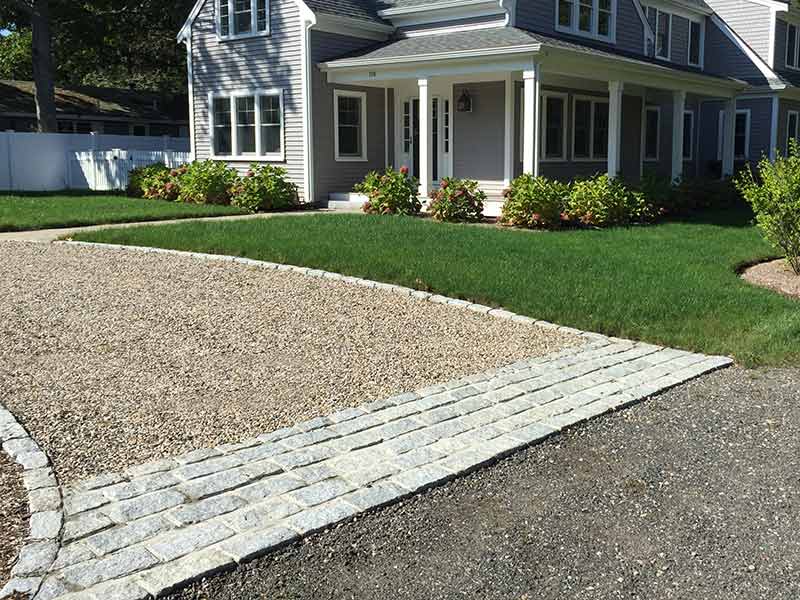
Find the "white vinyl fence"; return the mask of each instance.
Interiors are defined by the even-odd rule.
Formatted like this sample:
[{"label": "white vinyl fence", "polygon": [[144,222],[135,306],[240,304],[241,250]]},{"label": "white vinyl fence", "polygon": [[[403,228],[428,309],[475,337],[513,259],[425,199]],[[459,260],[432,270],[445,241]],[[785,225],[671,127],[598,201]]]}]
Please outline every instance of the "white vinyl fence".
[{"label": "white vinyl fence", "polygon": [[183,138],[122,136],[91,134],[49,134],[6,132],[0,134],[0,190],[15,191],[55,191],[69,189],[82,189],[103,191],[124,189],[127,185],[129,171],[135,167],[161,162],[171,167],[179,166],[190,161],[190,140]]}]

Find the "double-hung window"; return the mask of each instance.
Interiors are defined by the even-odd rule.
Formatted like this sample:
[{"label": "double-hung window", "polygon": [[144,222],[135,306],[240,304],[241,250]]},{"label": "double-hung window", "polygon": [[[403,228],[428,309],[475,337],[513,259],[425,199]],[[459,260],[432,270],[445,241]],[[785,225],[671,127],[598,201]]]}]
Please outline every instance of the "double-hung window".
[{"label": "double-hung window", "polygon": [[556,29],[559,31],[613,42],[615,38],[615,28],[616,0],[556,0]]},{"label": "double-hung window", "polygon": [[367,94],[362,92],[334,90],[335,158],[339,162],[354,161],[367,161]]},{"label": "double-hung window", "polygon": [[213,156],[221,158],[261,158],[268,161],[284,161],[284,141],[283,92],[279,90],[262,91],[212,94],[210,100],[211,127]]},{"label": "double-hung window", "polygon": [[800,69],[800,40],[798,40],[798,26],[794,24],[787,24],[786,65],[787,68],[796,69]]},{"label": "double-hung window", "polygon": [[[751,115],[748,109],[736,110],[734,137],[734,158],[737,160],[745,160],[749,159],[750,129]],[[724,153],[725,123],[725,111],[720,111],[718,125],[718,160],[723,160]]]},{"label": "double-hung window", "polygon": [[659,161],[660,137],[660,119],[661,113],[659,107],[645,107],[644,138],[644,159],[650,161]]},{"label": "double-hung window", "polygon": [[691,20],[689,22],[689,37],[688,60],[689,65],[697,67],[701,67],[703,62],[704,28],[703,23]]},{"label": "double-hung window", "polygon": [[667,60],[671,60],[671,41],[672,15],[657,8],[652,6],[647,8],[647,19],[652,28],[655,33],[655,57]]},{"label": "double-hung window", "polygon": [[222,38],[236,38],[269,33],[269,0],[216,0],[217,14],[217,25],[218,35]]},{"label": "double-hung window", "polygon": [[690,162],[693,158],[694,134],[694,111],[684,111],[683,130],[683,159]]},{"label": "double-hung window", "polygon": [[608,158],[609,105],[607,100],[578,97],[574,99],[573,120],[573,159],[578,160],[596,160]]},{"label": "double-hung window", "polygon": [[566,96],[562,94],[547,93],[542,95],[541,103],[542,121],[542,154],[543,160],[557,161],[566,159]]},{"label": "double-hung window", "polygon": [[792,139],[796,142],[798,141],[798,135],[800,132],[800,114],[796,111],[789,111],[787,115],[787,129],[786,150],[786,154],[788,155],[792,145]]}]

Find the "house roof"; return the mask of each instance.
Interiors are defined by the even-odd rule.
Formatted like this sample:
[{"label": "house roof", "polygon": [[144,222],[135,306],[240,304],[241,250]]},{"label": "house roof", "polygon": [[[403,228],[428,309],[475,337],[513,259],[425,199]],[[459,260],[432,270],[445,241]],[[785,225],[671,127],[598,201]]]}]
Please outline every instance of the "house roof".
[{"label": "house roof", "polygon": [[[102,118],[155,122],[189,122],[188,97],[184,95],[166,95],[155,92],[109,88],[78,87],[69,89],[58,87],[55,90],[57,116],[88,116]],[[0,80],[0,114],[35,115],[36,111],[33,81]]]},{"label": "house roof", "polygon": [[637,54],[616,50],[612,52],[599,44],[578,43],[559,38],[555,38],[524,29],[512,27],[498,27],[498,28],[449,33],[400,39],[376,46],[361,52],[344,56],[326,63],[328,67],[351,66],[388,63],[412,62],[435,58],[446,58],[455,53],[473,56],[480,56],[493,51],[500,52],[510,52],[544,48],[563,49],[575,52],[626,60],[670,70],[709,76],[720,80],[736,81],[722,74],[711,74],[689,67],[666,63]]},{"label": "house roof", "polygon": [[312,11],[368,21],[383,24],[387,23],[378,15],[379,3],[374,0],[305,0],[305,2]]}]

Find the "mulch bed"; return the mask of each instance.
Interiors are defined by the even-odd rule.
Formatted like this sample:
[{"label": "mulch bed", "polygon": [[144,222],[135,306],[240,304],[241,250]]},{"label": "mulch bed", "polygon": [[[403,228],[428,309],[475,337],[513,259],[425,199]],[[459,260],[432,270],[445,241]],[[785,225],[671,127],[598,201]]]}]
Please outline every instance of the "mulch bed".
[{"label": "mulch bed", "polygon": [[6,454],[0,450],[0,589],[9,581],[11,569],[14,565],[28,529],[28,515],[27,496],[22,480],[22,468]]},{"label": "mulch bed", "polygon": [[744,271],[743,278],[750,283],[756,285],[768,288],[788,296],[796,298],[800,298],[800,277],[794,273],[785,260],[781,259],[774,261],[758,264],[751,267]]}]

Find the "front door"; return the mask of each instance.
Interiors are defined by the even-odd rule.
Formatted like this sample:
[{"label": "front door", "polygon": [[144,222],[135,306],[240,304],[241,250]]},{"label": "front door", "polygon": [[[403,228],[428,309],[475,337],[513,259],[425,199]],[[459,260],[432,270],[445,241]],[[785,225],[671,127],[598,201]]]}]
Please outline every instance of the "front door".
[{"label": "front door", "polygon": [[[420,102],[418,98],[414,98],[404,104],[403,122],[406,139],[405,144],[406,153],[411,152],[412,164],[412,176],[419,177],[420,171],[420,119],[419,114]],[[434,183],[439,181],[442,156],[440,144],[440,101],[438,97],[432,99],[432,103],[430,115],[431,123],[431,149],[433,156],[431,177]]]}]

